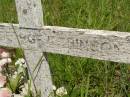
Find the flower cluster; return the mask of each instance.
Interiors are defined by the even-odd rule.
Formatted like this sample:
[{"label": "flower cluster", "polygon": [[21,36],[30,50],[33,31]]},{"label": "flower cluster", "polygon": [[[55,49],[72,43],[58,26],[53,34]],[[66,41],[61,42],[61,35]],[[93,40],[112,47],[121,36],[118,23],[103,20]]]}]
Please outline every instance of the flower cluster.
[{"label": "flower cluster", "polygon": [[31,84],[31,80],[29,78],[27,70],[26,63],[24,59],[25,58],[21,58],[19,59],[14,63],[9,52],[4,49],[1,49],[0,47],[0,97],[34,97],[33,94]]},{"label": "flower cluster", "polygon": [[8,52],[6,51],[3,50],[5,49],[0,49],[0,60],[1,58],[0,63],[0,72],[1,72],[3,67],[7,64],[12,62],[12,61]]},{"label": "flower cluster", "polygon": [[6,82],[7,84],[7,78],[4,74],[3,76],[2,72],[3,69],[7,64],[12,62],[11,58],[8,57],[10,57],[8,51],[7,53],[4,49],[0,49],[0,59],[1,57],[0,62],[0,97],[11,97],[12,95],[12,93],[10,89],[6,87],[5,86]]},{"label": "flower cluster", "polygon": [[65,95],[67,95],[67,91],[65,87],[63,87],[63,86],[57,89],[55,85],[53,85],[53,89],[55,92],[56,96],[60,96],[61,97]]},{"label": "flower cluster", "polygon": [[[20,58],[16,60],[17,59],[13,59],[11,54],[7,51],[3,49],[0,48],[0,97],[41,97],[41,94],[34,94],[32,88],[32,83],[29,77],[27,69],[27,65],[25,60],[24,58]],[[60,95],[60,97],[66,95],[67,95],[67,91],[65,87],[56,88],[56,86],[53,86],[53,88],[55,95],[59,97]]]}]

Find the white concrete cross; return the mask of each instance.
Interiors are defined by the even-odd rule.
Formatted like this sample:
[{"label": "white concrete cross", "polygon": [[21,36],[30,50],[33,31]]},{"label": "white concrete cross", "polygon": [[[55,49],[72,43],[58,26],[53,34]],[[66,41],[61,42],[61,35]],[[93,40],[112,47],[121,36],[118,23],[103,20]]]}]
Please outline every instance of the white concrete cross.
[{"label": "white concrete cross", "polygon": [[[37,68],[33,75],[34,78],[36,76],[35,82],[38,88],[41,89],[42,93],[42,97],[48,97],[50,93],[51,91],[52,93],[52,81],[49,66],[46,59],[43,55],[43,52],[48,52],[62,54],[74,56],[85,57],[103,60],[105,60],[117,62],[130,63],[130,33],[126,32],[109,31],[99,30],[82,29],[74,28],[59,27],[53,26],[44,26],[43,23],[43,14],[42,10],[41,1],[39,0],[14,0],[16,1],[16,5],[18,16],[19,24],[13,24],[13,26],[10,24],[1,23],[0,26],[0,46],[4,46],[18,48],[19,46],[20,48],[19,43],[21,44],[21,48],[23,48],[25,53],[25,56],[29,64],[31,72],[33,72],[34,68],[35,68],[38,61],[42,60],[41,66]],[[38,71],[38,74],[35,73]],[[41,60],[41,56],[43,56],[42,58]]]}]

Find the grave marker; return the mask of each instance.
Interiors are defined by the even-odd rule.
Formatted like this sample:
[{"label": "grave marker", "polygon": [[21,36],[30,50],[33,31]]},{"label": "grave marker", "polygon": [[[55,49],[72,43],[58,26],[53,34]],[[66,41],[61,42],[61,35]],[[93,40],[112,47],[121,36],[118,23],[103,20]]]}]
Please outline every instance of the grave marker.
[{"label": "grave marker", "polygon": [[[41,1],[39,0],[16,0],[16,5],[18,16],[19,24],[9,24],[1,23],[0,26],[0,46],[4,46],[18,48],[19,47],[19,41],[20,43],[22,48],[24,49],[25,56],[29,64],[31,72],[32,73],[34,78],[36,77],[35,82],[38,89],[41,89],[42,93],[42,97],[48,97],[49,95],[52,91],[52,81],[48,63],[45,57],[43,52],[48,52],[62,54],[81,57],[85,57],[103,60],[105,60],[117,62],[130,63],[130,33],[126,32],[109,31],[84,29],[71,28],[52,26],[44,26],[43,19],[43,14],[42,10]],[[39,60],[42,60],[41,65],[38,66],[34,73],[33,72],[33,71],[37,64]]]}]

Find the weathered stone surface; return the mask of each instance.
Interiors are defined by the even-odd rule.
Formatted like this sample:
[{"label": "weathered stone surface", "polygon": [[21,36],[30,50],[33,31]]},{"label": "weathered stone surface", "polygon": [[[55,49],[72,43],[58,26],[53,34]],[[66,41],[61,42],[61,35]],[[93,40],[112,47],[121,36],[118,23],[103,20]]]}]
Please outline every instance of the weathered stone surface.
[{"label": "weathered stone surface", "polygon": [[[51,97],[53,96],[48,96],[51,94],[52,90],[52,82],[51,75],[50,71],[49,66],[44,56],[42,55],[44,54],[38,51],[24,50],[25,56],[27,60],[28,64],[29,62],[29,67],[33,76],[33,79],[37,88],[38,91],[41,91],[42,95],[42,97]],[[39,64],[39,65],[37,64],[38,62]],[[40,60],[40,64],[39,62]]]},{"label": "weathered stone surface", "polygon": [[42,27],[43,25],[43,15],[41,3],[41,0],[15,0],[16,2],[16,8],[17,10],[19,23],[20,27],[34,28],[38,27]]},{"label": "weathered stone surface", "polygon": [[[0,44],[1,46],[14,47],[18,47],[18,42],[15,34],[14,33],[12,28],[10,24],[0,24]],[[17,28],[18,28],[18,27],[17,26]]]},{"label": "weathered stone surface", "polygon": [[[126,32],[107,31],[101,30],[90,30],[86,29],[68,28],[62,27],[46,26],[42,27],[44,28],[33,29],[29,29],[23,28],[21,29],[17,26],[15,26],[16,31],[18,35],[23,48],[27,50],[38,50],[42,52],[49,52],[63,54],[82,57],[87,57],[97,59],[126,63],[130,63],[130,33]],[[3,33],[2,35],[6,35],[6,31],[7,32],[11,34],[14,35],[12,31],[11,27],[8,25],[5,26],[5,28],[3,24],[3,26],[0,26],[0,32],[4,32]],[[16,40],[15,37],[11,39],[9,46],[14,46],[11,44],[15,44],[15,46],[17,46],[17,42],[16,41],[14,42],[13,40]],[[5,45],[7,46],[8,44],[4,42],[6,40],[1,39],[0,44],[1,45]],[[6,36],[7,39],[11,37],[10,36]],[[1,30],[4,29],[3,31]],[[11,30],[7,30],[10,29],[11,29]]]}]

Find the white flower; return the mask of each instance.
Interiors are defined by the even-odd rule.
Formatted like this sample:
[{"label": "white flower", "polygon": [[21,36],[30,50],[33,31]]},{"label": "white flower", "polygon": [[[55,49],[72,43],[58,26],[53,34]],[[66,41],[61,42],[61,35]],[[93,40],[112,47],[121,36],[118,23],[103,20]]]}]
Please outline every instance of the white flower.
[{"label": "white flower", "polygon": [[23,75],[22,77],[21,75],[21,79],[24,79]]},{"label": "white flower", "polygon": [[7,59],[1,59],[0,62],[0,66],[4,66],[7,62]]},{"label": "white flower", "polygon": [[24,72],[24,68],[20,66],[17,68],[17,70],[18,74]]},{"label": "white flower", "polygon": [[26,68],[26,63],[24,58],[20,58],[15,62],[15,66],[16,65],[22,66]]},{"label": "white flower", "polygon": [[1,55],[2,58],[9,58],[9,53],[7,52],[2,52]]},{"label": "white flower", "polygon": [[67,90],[63,87],[61,87],[56,90],[56,95],[61,96],[67,95]]},{"label": "white flower", "polygon": [[20,60],[19,58],[20,62],[24,64],[25,63],[25,59],[21,58]]},{"label": "white flower", "polygon": [[14,74],[17,75],[19,73],[15,71]]},{"label": "white flower", "polygon": [[0,62],[0,66],[2,66],[8,63],[11,63],[12,62],[11,58],[7,58],[5,59],[1,59]]},{"label": "white flower", "polygon": [[7,59],[1,59],[0,62],[0,73],[3,69],[3,66],[8,63],[11,63],[13,61],[9,58],[5,58]]},{"label": "white flower", "polygon": [[16,78],[18,73],[19,72],[14,72],[14,76],[13,74],[12,78]]},{"label": "white flower", "polygon": [[7,62],[10,63],[12,62],[11,58],[7,58]]},{"label": "white flower", "polygon": [[56,90],[56,86],[54,85],[52,85],[53,90],[55,91]]},{"label": "white flower", "polygon": [[18,59],[15,63],[15,65],[20,65],[21,64]]}]

